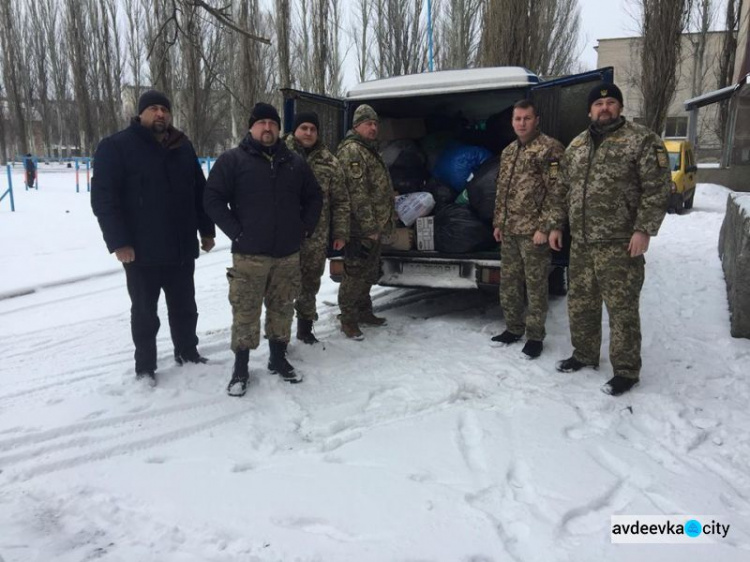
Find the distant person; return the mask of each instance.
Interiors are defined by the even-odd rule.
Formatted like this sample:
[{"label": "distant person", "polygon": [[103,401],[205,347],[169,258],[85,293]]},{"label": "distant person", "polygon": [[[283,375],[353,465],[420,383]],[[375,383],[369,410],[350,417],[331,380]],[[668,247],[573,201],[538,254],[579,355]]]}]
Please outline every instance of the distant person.
[{"label": "distant person", "polygon": [[364,104],[356,108],[353,117],[352,128],[338,146],[337,154],[346,176],[351,208],[350,239],[344,253],[344,275],[339,288],[338,301],[340,309],[341,328],[346,337],[361,341],[364,337],[360,325],[379,326],[386,324],[386,318],[375,316],[370,295],[371,287],[378,282],[380,275],[381,237],[388,237],[393,233],[395,225],[395,212],[394,193],[388,169],[379,152],[377,143],[379,123],[379,117],[371,106]]},{"label": "distant person", "polygon": [[300,294],[295,301],[297,320],[297,339],[309,344],[314,344],[318,342],[312,330],[314,322],[318,319],[316,301],[325,267],[329,237],[334,250],[340,250],[344,247],[349,236],[349,223],[350,207],[349,196],[343,171],[337,158],[332,154],[319,137],[319,118],[315,112],[303,112],[296,115],[291,133],[284,137],[287,147],[304,158],[311,167],[321,189],[323,198],[323,205],[319,221],[312,236],[304,240],[300,252],[301,280]]},{"label": "distant person", "polygon": [[30,152],[24,156],[25,182],[26,187],[30,189],[35,187],[37,176],[37,167],[32,154]]},{"label": "distant person", "polygon": [[286,359],[294,311],[294,300],[300,292],[300,246],[314,233],[323,203],[320,189],[311,169],[302,157],[291,151],[279,138],[281,122],[277,110],[270,104],[258,103],[253,107],[249,122],[249,132],[236,148],[223,153],[216,161],[209,175],[205,197],[205,209],[222,231],[231,239],[233,267],[228,269],[229,297],[233,317],[231,347],[236,356],[227,392],[230,396],[242,396],[247,392],[249,351],[258,348],[260,343],[260,320],[263,303],[266,307],[265,335],[269,342],[270,356],[267,369],[290,383],[302,382],[302,377]]},{"label": "distant person", "polygon": [[208,253],[214,246],[215,227],[202,208],[205,178],[192,145],[184,133],[172,127],[171,101],[161,92],[150,90],[140,96],[137,115],[128,128],[100,141],[95,154],[91,194],[92,208],[99,222],[107,247],[124,266],[131,303],[131,326],[135,352],[135,377],[156,385],[157,353],[156,338],[160,325],[157,308],[160,292],[164,290],[175,359],[178,364],[207,362],[197,350],[198,340],[196,331],[198,315],[195,297],[194,277],[195,261],[199,254],[198,234],[201,248]]},{"label": "distant person", "polygon": [[[517,139],[503,150],[500,163],[494,219],[494,239],[502,244],[502,281],[500,285],[500,301],[506,323],[506,330],[491,340],[507,345],[517,342],[525,335],[527,340],[521,352],[529,359],[535,359],[542,353],[548,302],[548,278],[550,262],[550,251],[548,245],[548,226],[552,196],[547,196],[558,188],[557,181],[559,161],[565,149],[560,142],[540,132],[538,110],[530,100],[521,100],[514,105],[511,123]],[[529,302],[524,318],[525,296]]]},{"label": "distant person", "polygon": [[570,143],[561,162],[560,182],[564,196],[557,200],[549,242],[553,251],[562,249],[562,228],[568,222],[573,240],[570,251],[568,307],[573,354],[556,365],[558,372],[575,372],[587,367],[598,368],[602,335],[602,302],[607,307],[610,329],[610,360],[615,374],[601,390],[615,397],[627,392],[638,383],[642,364],[639,301],[645,274],[645,255],[651,238],[657,234],[666,213],[671,189],[671,178],[668,155],[660,137],[648,128],[625,120],[622,116],[623,98],[620,89],[614,84],[603,82],[591,89],[588,96],[590,126]]}]

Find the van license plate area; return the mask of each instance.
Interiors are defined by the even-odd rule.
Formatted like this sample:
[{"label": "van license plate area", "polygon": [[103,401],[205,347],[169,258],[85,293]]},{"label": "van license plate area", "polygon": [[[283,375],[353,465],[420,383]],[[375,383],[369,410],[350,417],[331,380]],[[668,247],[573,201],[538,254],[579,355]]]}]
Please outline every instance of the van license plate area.
[{"label": "van license plate area", "polygon": [[460,272],[459,265],[455,264],[412,263],[405,263],[403,266],[403,273],[406,275],[410,275],[428,277],[440,275],[441,276],[445,276],[460,277]]}]

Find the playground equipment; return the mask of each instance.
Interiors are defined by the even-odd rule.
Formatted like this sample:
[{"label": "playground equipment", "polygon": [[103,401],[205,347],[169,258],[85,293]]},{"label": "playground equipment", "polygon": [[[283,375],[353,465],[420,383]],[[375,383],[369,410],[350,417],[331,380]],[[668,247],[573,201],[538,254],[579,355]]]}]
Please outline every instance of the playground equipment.
[{"label": "playground equipment", "polygon": [[14,198],[13,194],[12,181],[12,169],[11,164],[7,164],[7,168],[8,186],[7,190],[0,197],[0,203],[6,196],[10,196],[10,201],[11,211],[15,212]]}]

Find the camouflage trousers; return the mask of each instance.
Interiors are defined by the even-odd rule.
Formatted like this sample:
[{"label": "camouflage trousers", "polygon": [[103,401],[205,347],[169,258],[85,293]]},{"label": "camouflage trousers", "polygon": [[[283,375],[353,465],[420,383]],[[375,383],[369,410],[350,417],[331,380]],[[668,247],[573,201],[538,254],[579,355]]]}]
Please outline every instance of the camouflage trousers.
[{"label": "camouflage trousers", "polygon": [[639,307],[640,292],[644,281],[645,261],[644,257],[631,258],[627,250],[627,242],[587,244],[573,241],[570,254],[568,306],[572,344],[574,348],[574,357],[587,364],[599,364],[602,329],[602,301],[607,308],[610,328],[610,359],[615,375],[638,379],[641,367],[641,337]]},{"label": "camouflage trousers", "polygon": [[229,283],[229,300],[232,307],[233,319],[231,349],[236,352],[241,349],[255,349],[259,346],[260,336],[260,319],[263,303],[266,307],[265,334],[268,339],[289,342],[293,315],[293,302],[299,291],[300,268],[299,263],[299,252],[282,258],[259,255],[248,255],[234,253],[233,258],[233,267],[226,270]]},{"label": "camouflage trousers", "polygon": [[[526,334],[527,339],[543,341],[546,336],[545,325],[548,308],[548,276],[550,261],[549,245],[535,245],[530,236],[505,236],[502,245],[502,275],[500,287],[500,303],[505,317],[507,330],[515,334]],[[528,306],[524,321],[524,288],[528,299]]]},{"label": "camouflage trousers", "polygon": [[304,241],[300,251],[300,261],[301,279],[300,292],[295,302],[295,308],[298,318],[311,321],[317,320],[316,297],[321,285],[321,278],[324,273],[327,254],[327,240],[311,238]]},{"label": "camouflage trousers", "polygon": [[372,312],[372,302],[370,296],[370,292],[372,285],[376,284],[380,277],[381,242],[375,240],[354,238],[345,246],[344,259],[344,275],[339,288],[338,302],[341,313],[341,320],[348,323],[357,322],[361,312]]}]

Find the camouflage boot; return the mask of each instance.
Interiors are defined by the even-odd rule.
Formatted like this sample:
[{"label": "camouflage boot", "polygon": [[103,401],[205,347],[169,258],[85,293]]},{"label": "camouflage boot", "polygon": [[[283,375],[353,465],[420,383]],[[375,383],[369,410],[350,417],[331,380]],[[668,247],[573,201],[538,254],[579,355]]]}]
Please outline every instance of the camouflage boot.
[{"label": "camouflage boot", "polygon": [[297,333],[296,335],[297,339],[302,341],[306,344],[312,345],[320,342],[315,336],[312,331],[313,321],[299,318],[297,320]]},{"label": "camouflage boot", "polygon": [[348,339],[352,339],[358,341],[364,340],[364,336],[359,327],[357,322],[348,322],[342,319],[341,322],[341,329],[342,331]]},{"label": "camouflage boot", "polygon": [[375,316],[372,310],[367,310],[359,313],[359,323],[370,326],[377,326],[375,327],[386,325],[387,320],[383,317],[379,317]]}]

